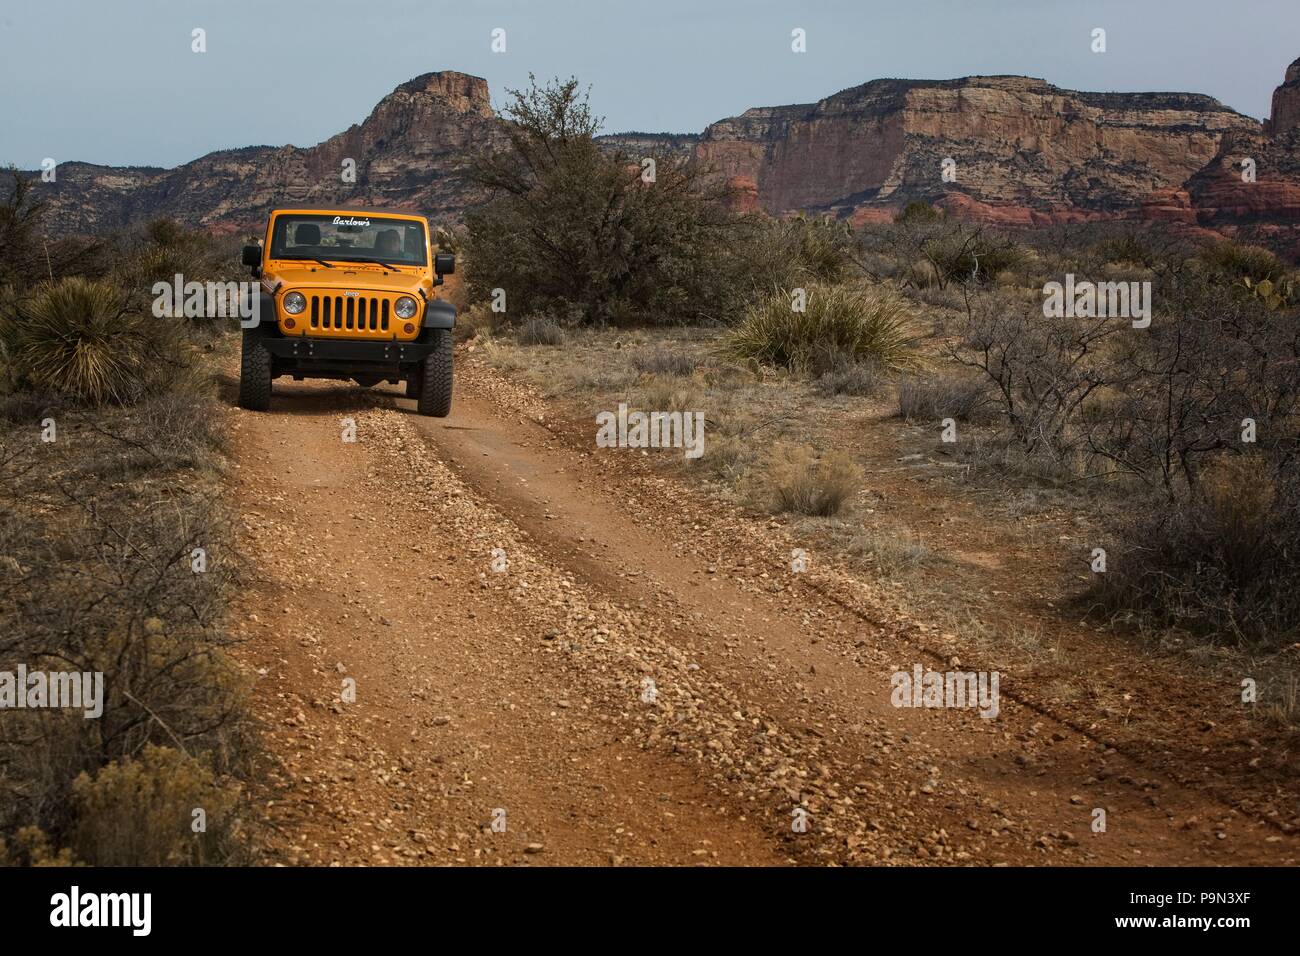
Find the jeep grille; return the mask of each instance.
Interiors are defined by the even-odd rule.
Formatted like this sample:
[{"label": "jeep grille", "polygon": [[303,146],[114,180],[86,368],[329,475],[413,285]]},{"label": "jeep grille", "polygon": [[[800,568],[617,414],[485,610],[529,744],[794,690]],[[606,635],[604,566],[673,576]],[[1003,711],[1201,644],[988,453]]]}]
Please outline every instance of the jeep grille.
[{"label": "jeep grille", "polygon": [[309,296],[310,329],[322,330],[388,333],[390,316],[390,304],[387,298],[363,296],[322,295],[314,294]]}]

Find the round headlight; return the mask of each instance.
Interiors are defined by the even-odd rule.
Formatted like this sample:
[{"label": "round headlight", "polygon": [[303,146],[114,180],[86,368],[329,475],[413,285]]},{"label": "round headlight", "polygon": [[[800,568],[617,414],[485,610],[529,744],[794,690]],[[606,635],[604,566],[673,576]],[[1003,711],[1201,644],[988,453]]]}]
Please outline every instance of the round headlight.
[{"label": "round headlight", "polygon": [[304,295],[298,292],[290,292],[284,296],[282,304],[285,311],[290,314],[298,314],[304,311],[306,305],[306,301]]},{"label": "round headlight", "polygon": [[397,299],[394,305],[394,309],[396,314],[399,318],[406,319],[414,317],[418,310],[418,305],[415,299],[408,296],[404,296]]}]

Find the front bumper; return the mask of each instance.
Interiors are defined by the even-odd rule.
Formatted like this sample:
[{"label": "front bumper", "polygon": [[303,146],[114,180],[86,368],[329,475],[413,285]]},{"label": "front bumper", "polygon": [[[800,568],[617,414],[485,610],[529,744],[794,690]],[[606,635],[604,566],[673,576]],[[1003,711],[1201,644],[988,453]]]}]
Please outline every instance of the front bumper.
[{"label": "front bumper", "polygon": [[297,359],[306,363],[323,362],[360,362],[383,365],[395,365],[422,361],[435,347],[432,343],[416,341],[401,342],[393,340],[384,341],[312,338],[303,336],[290,337],[266,337],[261,344],[276,357],[284,359]]}]

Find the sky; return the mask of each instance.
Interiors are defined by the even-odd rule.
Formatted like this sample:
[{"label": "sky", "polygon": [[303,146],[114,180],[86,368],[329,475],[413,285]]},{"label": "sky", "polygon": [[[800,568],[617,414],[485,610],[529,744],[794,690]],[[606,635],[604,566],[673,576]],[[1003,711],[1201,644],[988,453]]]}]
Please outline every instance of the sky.
[{"label": "sky", "polygon": [[[1288,64],[1300,56],[1300,0],[821,0],[202,0],[0,0],[0,163],[36,169],[45,157],[113,165],[175,166],[216,149],[256,145],[312,145],[364,119],[383,96],[414,75],[455,69],[488,79],[495,106],[533,73],[542,79],[573,75],[590,86],[593,111],[605,118],[605,131],[698,132],[711,122],[757,106],[810,102],[878,77],[941,79],[974,74],[1024,74],[1070,89],[1105,91],[1181,91],[1207,93],[1244,114],[1263,119]],[[192,30],[205,30],[207,52],[192,52]],[[1106,52],[1092,52],[1093,29],[1106,30]],[[805,30],[807,52],[793,53],[791,32]],[[505,52],[492,50],[493,30],[504,30]]]}]

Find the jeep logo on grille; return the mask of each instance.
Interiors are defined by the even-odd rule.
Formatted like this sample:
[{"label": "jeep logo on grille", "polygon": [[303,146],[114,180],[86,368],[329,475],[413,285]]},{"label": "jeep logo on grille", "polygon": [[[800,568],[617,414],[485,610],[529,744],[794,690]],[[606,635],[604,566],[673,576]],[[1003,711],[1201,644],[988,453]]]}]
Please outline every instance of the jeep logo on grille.
[{"label": "jeep logo on grille", "polygon": [[348,297],[359,297],[360,293],[353,291],[347,291],[343,294]]}]

